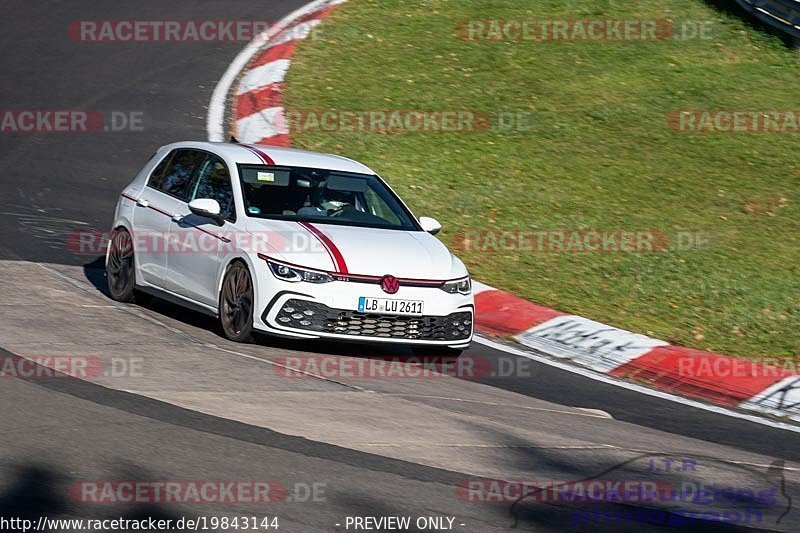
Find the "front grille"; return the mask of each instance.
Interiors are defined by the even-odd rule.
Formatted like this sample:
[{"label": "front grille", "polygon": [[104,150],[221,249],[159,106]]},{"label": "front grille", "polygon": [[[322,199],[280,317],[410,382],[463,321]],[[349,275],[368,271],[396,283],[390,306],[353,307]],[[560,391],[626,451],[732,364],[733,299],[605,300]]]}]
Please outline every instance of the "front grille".
[{"label": "front grille", "polygon": [[425,317],[413,317],[365,313],[331,308],[321,303],[292,299],[284,304],[276,317],[277,323],[282,326],[306,331],[365,337],[375,337],[434,341],[461,340],[469,338],[472,326],[472,312],[458,312],[442,317],[429,316]]}]

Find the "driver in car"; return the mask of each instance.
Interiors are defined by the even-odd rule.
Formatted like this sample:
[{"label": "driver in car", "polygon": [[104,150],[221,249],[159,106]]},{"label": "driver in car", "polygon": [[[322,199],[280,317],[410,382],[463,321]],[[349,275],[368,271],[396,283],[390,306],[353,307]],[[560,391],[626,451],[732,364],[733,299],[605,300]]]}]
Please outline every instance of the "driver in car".
[{"label": "driver in car", "polygon": [[323,181],[319,183],[317,187],[313,189],[309,197],[308,205],[299,209],[297,215],[314,216],[331,216],[342,211],[345,207],[354,205],[355,201],[354,192],[335,190],[331,190],[326,187],[327,183]]}]

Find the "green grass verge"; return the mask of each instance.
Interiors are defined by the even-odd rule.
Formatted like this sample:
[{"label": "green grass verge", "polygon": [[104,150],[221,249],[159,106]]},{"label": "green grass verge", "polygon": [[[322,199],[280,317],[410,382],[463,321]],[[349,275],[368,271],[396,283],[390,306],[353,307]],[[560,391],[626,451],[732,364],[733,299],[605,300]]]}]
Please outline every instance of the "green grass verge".
[{"label": "green grass verge", "polygon": [[[673,237],[680,231],[709,232],[713,238],[707,249],[644,253],[599,253],[461,252],[475,278],[546,305],[681,344],[730,354],[796,356],[800,351],[800,170],[797,156],[800,134],[693,134],[673,132],[665,125],[668,112],[681,109],[799,109],[800,55],[787,49],[779,39],[701,0],[608,0],[592,2],[540,0],[533,9],[516,0],[352,0],[335,11],[317,35],[300,45],[287,79],[286,103],[289,109],[369,110],[374,109],[475,109],[489,112],[518,110],[535,112],[535,130],[526,132],[422,133],[293,133],[295,146],[338,153],[361,160],[386,177],[417,214],[435,216],[444,224],[442,239],[449,244],[459,232],[480,229],[658,229]],[[711,40],[640,42],[497,42],[460,40],[455,29],[463,19],[586,19],[664,18],[711,22]]]}]

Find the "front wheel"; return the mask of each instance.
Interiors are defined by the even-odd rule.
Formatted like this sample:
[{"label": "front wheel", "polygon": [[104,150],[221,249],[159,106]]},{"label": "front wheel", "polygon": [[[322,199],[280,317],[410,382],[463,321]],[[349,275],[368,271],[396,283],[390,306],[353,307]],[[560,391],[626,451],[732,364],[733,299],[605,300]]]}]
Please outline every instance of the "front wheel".
[{"label": "front wheel", "polygon": [[220,294],[219,311],[220,324],[226,338],[236,342],[249,342],[252,337],[253,324],[254,292],[252,281],[248,268],[242,263],[236,261],[228,267],[224,277]]},{"label": "front wheel", "polygon": [[126,229],[120,229],[115,231],[110,245],[106,269],[108,289],[111,297],[117,301],[129,303],[135,300],[134,248],[131,236]]}]

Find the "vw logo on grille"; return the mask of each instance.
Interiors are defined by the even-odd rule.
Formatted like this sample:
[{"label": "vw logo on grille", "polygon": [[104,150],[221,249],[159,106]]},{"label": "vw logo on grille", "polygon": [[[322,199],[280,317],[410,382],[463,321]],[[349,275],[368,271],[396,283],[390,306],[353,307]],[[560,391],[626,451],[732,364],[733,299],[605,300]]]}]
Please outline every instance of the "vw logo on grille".
[{"label": "vw logo on grille", "polygon": [[382,279],[381,277],[380,285],[383,291],[389,294],[394,294],[398,292],[399,288],[399,280],[391,275],[385,275]]}]

